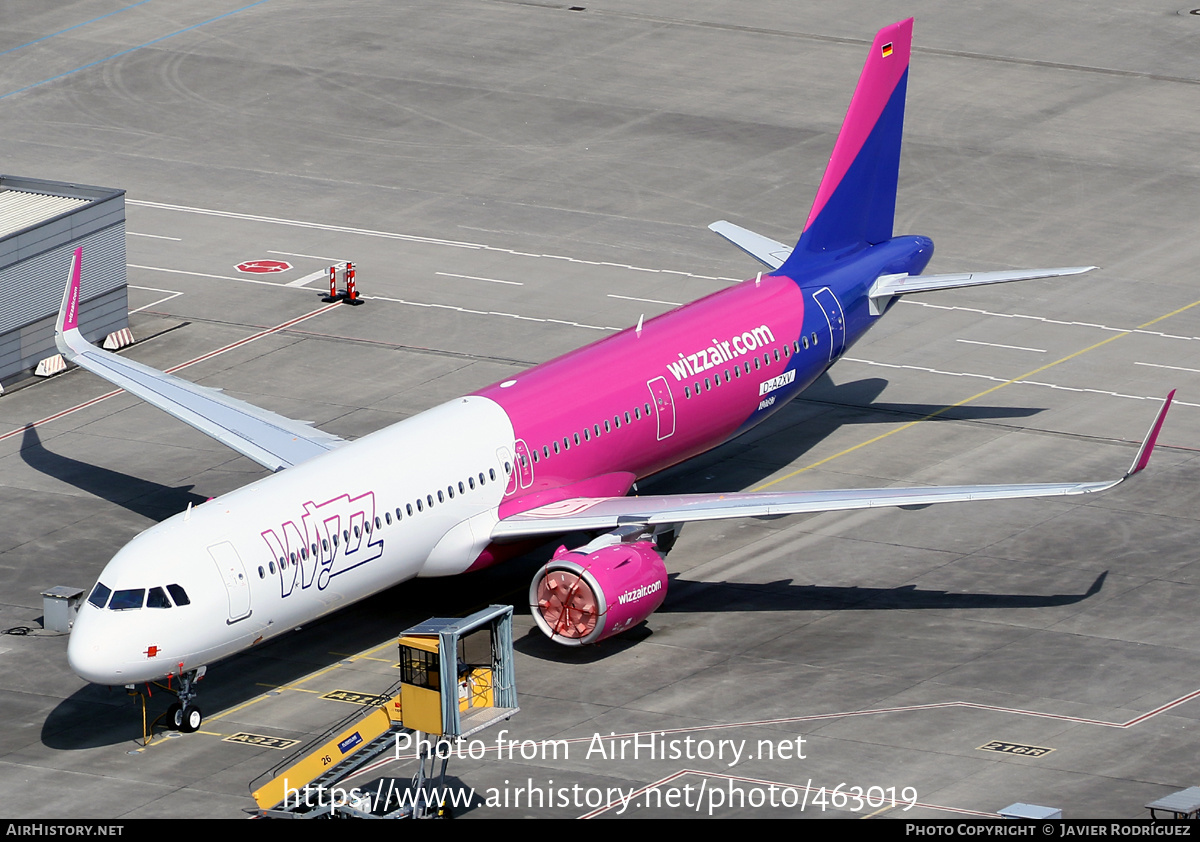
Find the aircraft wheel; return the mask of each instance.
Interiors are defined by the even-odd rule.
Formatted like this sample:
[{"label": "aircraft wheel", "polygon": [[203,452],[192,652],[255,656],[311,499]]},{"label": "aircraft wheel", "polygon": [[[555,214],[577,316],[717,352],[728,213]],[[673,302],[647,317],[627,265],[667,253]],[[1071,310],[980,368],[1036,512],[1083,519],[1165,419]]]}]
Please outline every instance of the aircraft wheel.
[{"label": "aircraft wheel", "polygon": [[176,730],[181,730],[183,722],[182,711],[182,706],[178,703],[174,703],[167,708],[166,716],[166,721],[168,726]]},{"label": "aircraft wheel", "polygon": [[197,707],[190,707],[183,710],[180,717],[181,723],[178,729],[184,733],[192,733],[199,729],[203,720],[203,712]]}]

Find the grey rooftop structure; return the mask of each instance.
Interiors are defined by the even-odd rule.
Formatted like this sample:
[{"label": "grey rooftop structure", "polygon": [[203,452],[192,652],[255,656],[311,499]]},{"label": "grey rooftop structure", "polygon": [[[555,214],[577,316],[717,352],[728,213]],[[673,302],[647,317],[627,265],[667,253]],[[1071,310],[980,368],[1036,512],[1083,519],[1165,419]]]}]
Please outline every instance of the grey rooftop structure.
[{"label": "grey rooftop structure", "polygon": [[128,326],[125,261],[125,190],[114,189],[12,176],[0,175],[0,290],[5,305],[0,309],[0,383],[35,367],[40,360],[57,353],[53,338],[54,321],[70,268],[71,255],[76,248],[83,248],[80,319],[83,334],[93,341]]}]

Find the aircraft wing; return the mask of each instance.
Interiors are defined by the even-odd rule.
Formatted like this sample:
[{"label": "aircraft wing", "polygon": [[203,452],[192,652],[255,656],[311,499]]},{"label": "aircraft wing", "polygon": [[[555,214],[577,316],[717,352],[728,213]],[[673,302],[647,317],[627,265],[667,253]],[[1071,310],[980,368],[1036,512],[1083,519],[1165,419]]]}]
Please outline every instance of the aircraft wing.
[{"label": "aircraft wing", "polygon": [[345,440],[314,428],[304,422],[293,420],[223,394],[218,390],[198,385],[96,347],[85,339],[78,328],[78,315],[81,262],[81,249],[76,249],[73,266],[56,325],[56,345],[66,359],[139,397],[273,471],[287,468],[340,446]]},{"label": "aircraft wing", "polygon": [[579,531],[608,530],[624,525],[659,525],[742,517],[767,518],[790,514],[888,507],[922,507],[938,503],[1077,495],[1107,491],[1145,468],[1174,395],[1174,389],[1165,399],[1129,470],[1119,479],[1093,482],[858,489],[817,491],[762,492],[567,499],[506,517],[494,527],[491,538],[501,540]]},{"label": "aircraft wing", "polygon": [[[879,315],[892,297],[915,293],[1018,281],[1075,275],[1091,271],[1096,266],[1081,266],[1044,269],[922,275],[897,274],[880,276],[872,285],[868,293],[871,315]],[[773,270],[779,269],[790,255],[793,248],[724,220],[711,223],[709,228]]]}]

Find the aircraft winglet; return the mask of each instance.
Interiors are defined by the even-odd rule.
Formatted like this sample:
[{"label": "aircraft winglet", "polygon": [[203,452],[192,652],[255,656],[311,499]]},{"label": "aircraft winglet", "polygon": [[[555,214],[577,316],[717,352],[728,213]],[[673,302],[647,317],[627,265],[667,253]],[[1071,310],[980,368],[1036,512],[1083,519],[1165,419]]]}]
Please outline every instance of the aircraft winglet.
[{"label": "aircraft winglet", "polygon": [[1126,479],[1140,472],[1148,465],[1151,455],[1164,422],[1166,415],[1177,390],[1172,389],[1166,397],[1157,415],[1139,449],[1131,466],[1124,478]]},{"label": "aircraft winglet", "polygon": [[74,253],[72,268],[59,313],[56,334],[78,329],[82,248],[77,248]]}]

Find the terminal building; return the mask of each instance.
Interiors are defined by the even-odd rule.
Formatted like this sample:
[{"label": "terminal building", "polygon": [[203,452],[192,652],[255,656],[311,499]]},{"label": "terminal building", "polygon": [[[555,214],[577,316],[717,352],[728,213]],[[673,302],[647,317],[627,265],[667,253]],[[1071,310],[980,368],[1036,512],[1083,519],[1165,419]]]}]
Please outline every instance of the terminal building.
[{"label": "terminal building", "polygon": [[54,325],[76,247],[84,249],[79,322],[84,337],[98,344],[108,336],[128,326],[125,238],[125,190],[0,175],[0,280],[3,305],[0,309],[0,386],[29,373],[41,361],[58,353],[54,342]]}]

